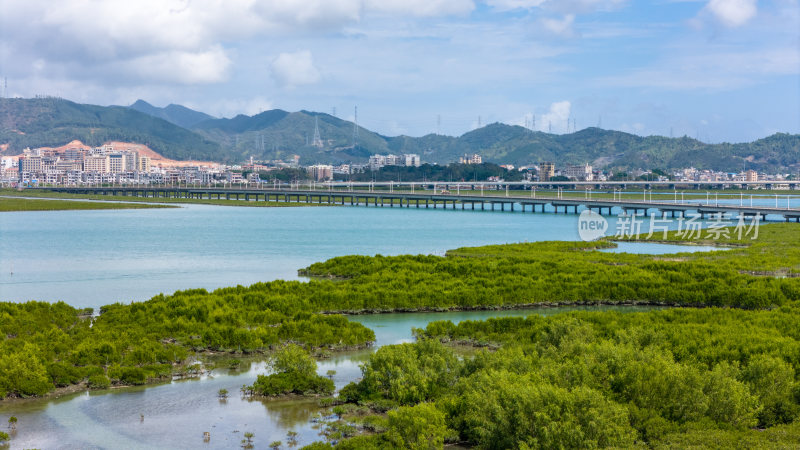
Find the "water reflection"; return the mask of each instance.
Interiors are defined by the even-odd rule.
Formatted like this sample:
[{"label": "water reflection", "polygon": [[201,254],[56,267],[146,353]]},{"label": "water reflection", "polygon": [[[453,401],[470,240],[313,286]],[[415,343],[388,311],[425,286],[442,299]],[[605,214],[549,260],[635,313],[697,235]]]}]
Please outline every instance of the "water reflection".
[{"label": "water reflection", "polygon": [[[245,432],[254,432],[254,447],[261,448],[274,441],[287,442],[287,432],[298,432],[298,446],[322,439],[310,419],[321,411],[315,399],[293,399],[285,400],[245,399],[240,396],[240,386],[254,383],[257,375],[266,373],[266,363],[254,359],[240,358],[241,362],[236,370],[222,364],[226,359],[219,358],[220,368],[202,376],[174,381],[159,385],[78,393],[57,398],[22,401],[7,401],[0,403],[0,423],[5,423],[12,414],[20,418],[16,435],[11,441],[10,448],[124,448],[128,449],[231,448],[238,446]],[[422,327],[435,320],[478,320],[494,317],[539,314],[548,315],[571,310],[593,310],[640,311],[653,309],[648,307],[616,306],[590,307],[574,307],[518,310],[390,314],[355,316],[349,318],[375,330],[377,340],[376,346],[412,341],[411,327]],[[330,369],[336,371],[333,380],[338,389],[362,376],[359,367],[375,349],[367,349],[336,354],[319,362],[318,374],[326,375]],[[220,388],[229,391],[228,401],[220,402],[218,396]],[[208,442],[204,442],[204,432],[209,432]]]}]

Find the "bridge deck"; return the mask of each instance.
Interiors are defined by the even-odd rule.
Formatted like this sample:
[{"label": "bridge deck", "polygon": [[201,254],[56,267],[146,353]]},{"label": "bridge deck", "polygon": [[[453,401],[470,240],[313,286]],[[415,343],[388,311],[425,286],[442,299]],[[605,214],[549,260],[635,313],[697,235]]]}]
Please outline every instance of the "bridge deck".
[{"label": "bridge deck", "polygon": [[433,191],[415,192],[364,191],[358,190],[236,189],[227,188],[157,187],[54,187],[31,189],[80,194],[116,195],[159,198],[164,197],[235,199],[256,200],[262,198],[266,200],[338,204],[372,204],[376,206],[395,206],[396,201],[400,207],[450,205],[470,205],[473,210],[477,204],[484,210],[486,205],[499,205],[503,211],[507,204],[513,212],[518,204],[524,212],[528,206],[534,213],[538,205],[543,212],[546,205],[551,205],[557,213],[562,207],[565,213],[572,209],[576,214],[579,207],[597,209],[599,213],[612,214],[612,210],[646,214],[654,209],[665,214],[695,212],[704,217],[719,214],[754,216],[778,215],[787,220],[800,221],[800,208],[779,208],[763,206],[748,206],[732,204],[706,204],[702,202],[677,202],[549,197],[536,196],[534,191],[529,195],[504,195],[499,191],[482,195],[468,194],[438,193]]}]

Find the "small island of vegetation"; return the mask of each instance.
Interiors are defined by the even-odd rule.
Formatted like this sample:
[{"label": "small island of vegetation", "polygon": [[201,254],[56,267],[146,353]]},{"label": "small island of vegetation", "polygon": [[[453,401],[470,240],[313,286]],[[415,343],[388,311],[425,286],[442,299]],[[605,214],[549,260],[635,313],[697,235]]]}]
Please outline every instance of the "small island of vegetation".
[{"label": "small island of vegetation", "polygon": [[290,395],[331,395],[334,390],[334,384],[332,380],[317,374],[317,363],[308,351],[295,344],[289,344],[272,355],[268,362],[268,368],[274,372],[268,375],[258,375],[254,385],[244,387],[245,394],[272,397]]}]

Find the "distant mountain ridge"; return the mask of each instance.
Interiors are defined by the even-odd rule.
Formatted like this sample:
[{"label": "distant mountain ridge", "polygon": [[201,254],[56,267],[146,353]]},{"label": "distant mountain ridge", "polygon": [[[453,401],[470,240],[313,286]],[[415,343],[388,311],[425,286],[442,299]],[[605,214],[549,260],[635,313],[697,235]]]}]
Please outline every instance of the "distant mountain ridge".
[{"label": "distant mountain ridge", "polygon": [[[250,116],[244,115],[221,119],[177,105],[158,108],[140,100],[129,107],[82,105],[64,100],[44,99],[0,99],[0,145],[9,144],[5,154],[19,153],[25,146],[58,146],[77,138],[93,146],[95,142],[114,140],[145,143],[166,157],[178,160],[197,159],[231,163],[244,161],[252,156],[259,160],[287,159],[296,154],[300,156],[302,164],[327,163],[365,163],[371,154],[418,153],[424,162],[443,164],[457,161],[460,156],[477,153],[487,162],[526,165],[549,160],[559,165],[588,163],[598,168],[635,169],[694,167],[732,172],[751,169],[767,172],[797,172],[800,168],[800,135],[779,133],[750,143],[724,144],[706,144],[688,137],[672,138],[657,136],[644,137],[618,131],[588,128],[570,134],[556,135],[500,123],[491,124],[456,137],[431,134],[420,137],[399,136],[387,137],[358,126],[358,137],[354,143],[354,124],[328,114],[307,111],[289,112],[277,109]],[[323,147],[312,146],[315,126],[319,129]]]},{"label": "distant mountain ridge", "polygon": [[191,131],[162,119],[126,107],[79,104],[61,98],[38,98],[32,99],[0,98],[0,145],[7,144],[4,154],[20,154],[25,147],[57,147],[77,139],[90,146],[98,146],[106,142],[117,141],[144,144],[167,158],[178,160],[188,160],[192,159],[218,161],[225,156],[218,143],[210,141]]},{"label": "distant mountain ridge", "polygon": [[143,100],[140,99],[128,107],[130,108],[149,115],[160,118],[184,128],[190,128],[201,122],[214,119],[214,117],[204,113],[190,109],[181,105],[170,104],[162,108],[156,107]]}]

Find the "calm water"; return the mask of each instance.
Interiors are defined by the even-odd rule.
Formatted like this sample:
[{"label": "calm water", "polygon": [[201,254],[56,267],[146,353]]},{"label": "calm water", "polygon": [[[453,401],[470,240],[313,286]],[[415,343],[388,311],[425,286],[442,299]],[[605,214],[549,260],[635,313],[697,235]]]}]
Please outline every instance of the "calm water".
[{"label": "calm water", "polygon": [[[202,287],[207,289],[279,279],[297,279],[297,270],[315,262],[346,254],[385,255],[428,253],[439,254],[456,247],[544,240],[578,240],[577,215],[498,212],[350,207],[262,208],[191,205],[176,209],[32,212],[0,213],[0,301],[63,300],[75,306],[95,308],[118,301],[146,300],[157,294]],[[681,250],[654,244],[638,244],[633,252],[660,253]],[[615,218],[609,218],[610,230],[614,230]],[[687,246],[684,251],[698,250]]]},{"label": "calm water", "polygon": [[[371,208],[257,208],[194,205],[175,209],[0,213],[0,300],[64,300],[76,306],[96,307],[115,301],[143,300],[159,293],[198,287],[212,288],[277,279],[297,279],[297,269],[342,254],[368,254],[440,253],[456,247],[529,241],[578,239],[576,215]],[[57,399],[0,403],[0,424],[13,414],[20,420],[10,448],[235,448],[247,430],[255,433],[256,446],[262,448],[274,440],[285,440],[287,430],[298,431],[301,445],[320,439],[310,418],[319,411],[315,401],[247,401],[237,396],[240,386],[252,383],[265,369],[263,362],[252,362],[240,371],[217,370],[210,376],[155,386],[76,394]],[[574,308],[534,310],[372,315],[351,317],[376,331],[377,346],[412,341],[411,327],[424,327],[429,321],[449,319],[455,321],[512,315],[549,314]],[[360,376],[359,366],[372,350],[342,354],[320,362],[319,373],[335,370],[334,380],[338,389]],[[705,248],[622,242],[619,251],[650,253],[709,250]],[[223,388],[234,394],[226,401],[217,400],[216,392]],[[210,444],[201,442],[204,431],[211,432]],[[622,307],[625,312],[644,308]],[[610,218],[610,229],[614,229],[615,219]]]},{"label": "calm water", "polygon": [[[292,430],[298,432],[301,446],[321,439],[310,418],[320,411],[315,400],[245,400],[238,396],[239,387],[254,382],[257,374],[267,373],[262,362],[252,362],[249,368],[236,372],[225,370],[214,371],[213,375],[151,387],[141,387],[77,394],[54,400],[36,400],[20,402],[0,402],[0,423],[6,423],[11,414],[19,418],[18,430],[11,440],[11,449],[34,448],[63,448],[70,449],[103,448],[147,449],[202,448],[236,448],[246,431],[255,433],[256,448],[265,448],[268,443],[278,440],[286,441],[286,432]],[[434,320],[449,320],[456,322],[506,316],[548,315],[571,310],[596,310],[641,311],[652,309],[647,307],[574,307],[520,310],[372,315],[368,316],[351,316],[351,320],[361,322],[375,331],[378,346],[412,341],[411,327],[422,327]],[[337,356],[320,362],[318,373],[325,374],[329,369],[337,370],[334,379],[337,389],[360,377],[359,365],[372,351],[366,350]],[[217,390],[225,388],[232,394],[226,402],[217,399]],[[202,443],[205,430],[211,433],[210,443]]]}]

